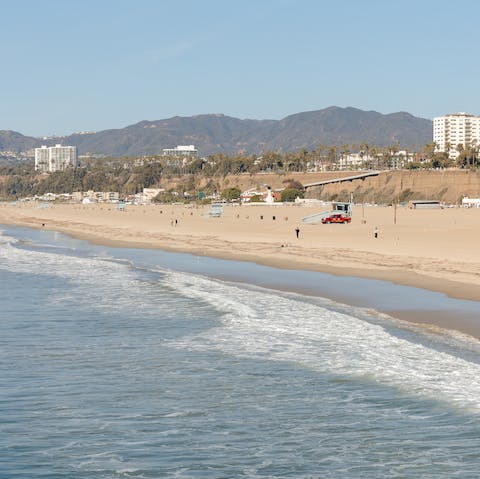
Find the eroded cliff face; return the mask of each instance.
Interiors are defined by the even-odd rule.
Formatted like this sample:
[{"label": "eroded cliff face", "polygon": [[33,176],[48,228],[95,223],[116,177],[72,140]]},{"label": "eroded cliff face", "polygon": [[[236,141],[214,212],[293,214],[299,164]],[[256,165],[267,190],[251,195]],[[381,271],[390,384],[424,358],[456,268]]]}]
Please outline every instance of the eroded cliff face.
[{"label": "eroded cliff face", "polygon": [[[461,170],[415,171],[400,170],[380,172],[378,176],[370,177],[360,180],[349,181],[317,187],[307,188],[306,198],[316,198],[328,201],[334,200],[348,201],[352,193],[354,202],[359,203],[363,202],[381,204],[390,204],[395,201],[404,202],[415,199],[428,199],[437,200],[450,204],[460,204],[463,196],[480,197],[480,171]],[[245,174],[211,178],[200,178],[196,179],[198,189],[205,188],[207,184],[213,183],[218,191],[231,187],[237,187],[242,191],[252,188],[256,188],[260,191],[265,191],[268,184],[273,190],[281,190],[290,180],[305,184],[337,178],[347,177],[363,173],[355,171],[343,171],[339,172],[307,173],[265,174]],[[161,186],[168,187],[177,187],[186,178],[170,178]]]},{"label": "eroded cliff face", "polygon": [[395,201],[404,202],[416,199],[430,199],[452,204],[461,203],[462,196],[480,197],[480,172],[465,170],[442,170],[440,171],[396,171],[382,172],[377,176],[355,181],[326,185],[321,188],[313,188],[308,192],[307,197],[329,200],[347,201],[352,193],[355,203],[364,202],[380,204],[389,204]]},{"label": "eroded cliff face", "polygon": [[[395,201],[404,202],[415,199],[430,199],[437,200],[450,204],[461,203],[462,196],[480,197],[480,171],[460,170],[446,170],[416,171],[402,170],[381,172],[378,176],[370,177],[364,179],[331,184],[320,187],[314,187],[307,189],[306,198],[316,198],[328,201],[334,200],[349,201],[351,193],[356,203],[364,202],[382,204],[390,204]],[[306,184],[329,179],[352,176],[363,172],[347,171],[339,172],[311,173],[290,173],[282,175],[273,174],[241,175],[230,175],[220,180],[219,187],[236,186],[243,190],[254,187],[261,188],[268,185],[275,189],[280,189],[285,186],[285,180],[290,179]]]}]

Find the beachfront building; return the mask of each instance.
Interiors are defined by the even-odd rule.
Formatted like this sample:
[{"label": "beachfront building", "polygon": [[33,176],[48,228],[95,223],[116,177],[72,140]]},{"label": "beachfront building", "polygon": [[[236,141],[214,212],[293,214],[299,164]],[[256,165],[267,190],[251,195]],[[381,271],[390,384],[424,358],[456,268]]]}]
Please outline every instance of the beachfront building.
[{"label": "beachfront building", "polygon": [[76,146],[63,146],[58,144],[52,147],[43,146],[40,148],[35,148],[35,170],[42,172],[50,172],[63,171],[69,167],[76,168],[78,165]]},{"label": "beachfront building", "polygon": [[265,202],[268,204],[272,204],[275,202],[281,202],[281,191],[272,191],[270,187],[267,186],[267,190],[260,190],[256,188],[252,188],[245,191],[240,194],[240,202],[245,203],[251,202],[252,198],[257,198],[257,201]]},{"label": "beachfront building", "polygon": [[87,191],[78,191],[72,193],[72,200],[76,202],[93,203],[117,203],[120,198],[120,193],[115,191],[103,192],[89,190]]},{"label": "beachfront building", "polygon": [[480,117],[462,112],[454,114],[448,114],[444,116],[434,118],[433,123],[433,140],[436,145],[437,152],[448,152],[450,159],[456,159],[459,155],[458,146],[460,145],[464,148],[471,146],[480,144]]},{"label": "beachfront building", "polygon": [[480,198],[470,198],[466,196],[465,195],[462,199],[462,207],[473,208],[480,208]]}]

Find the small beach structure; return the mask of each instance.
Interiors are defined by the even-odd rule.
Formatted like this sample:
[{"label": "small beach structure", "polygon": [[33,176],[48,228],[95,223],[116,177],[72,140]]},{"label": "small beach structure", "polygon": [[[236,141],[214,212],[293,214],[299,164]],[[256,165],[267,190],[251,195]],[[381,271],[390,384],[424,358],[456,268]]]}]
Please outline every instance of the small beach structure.
[{"label": "small beach structure", "polygon": [[437,200],[411,200],[407,206],[411,209],[437,209],[442,207],[440,202]]},{"label": "small beach structure", "polygon": [[117,210],[122,212],[125,211],[126,205],[127,204],[123,201],[119,201],[117,204]]},{"label": "small beach structure", "polygon": [[465,197],[462,198],[462,207],[473,208],[480,208],[480,198],[470,198],[465,196]]},{"label": "small beach structure", "polygon": [[213,203],[208,213],[208,216],[211,217],[218,217],[222,216],[224,208],[224,207],[223,203]]}]

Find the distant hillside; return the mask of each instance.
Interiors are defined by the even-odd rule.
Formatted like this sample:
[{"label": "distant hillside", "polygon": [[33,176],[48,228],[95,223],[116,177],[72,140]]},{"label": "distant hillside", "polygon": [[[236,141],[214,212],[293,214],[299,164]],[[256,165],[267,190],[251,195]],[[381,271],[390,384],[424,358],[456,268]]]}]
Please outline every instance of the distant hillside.
[{"label": "distant hillside", "polygon": [[0,152],[3,151],[24,152],[38,145],[38,141],[36,138],[30,137],[25,136],[17,132],[6,130],[0,130]]},{"label": "distant hillside", "polygon": [[279,151],[293,151],[303,148],[314,149],[320,144],[332,145],[368,143],[383,146],[399,142],[401,146],[410,147],[421,146],[432,140],[432,122],[403,112],[385,115],[372,111],[364,111],[354,108],[330,107],[322,110],[293,114],[281,120],[244,120],[217,114],[201,115],[189,117],[175,117],[163,120],[145,121],[120,129],[115,129],[86,134],[75,134],[46,141],[24,136],[14,132],[0,131],[0,150],[24,151],[24,149],[45,144],[63,143],[77,146],[80,154],[91,153],[117,156],[155,154],[161,153],[162,149],[184,144],[194,144],[202,155],[223,152],[230,154],[238,153],[257,154],[270,150]]}]

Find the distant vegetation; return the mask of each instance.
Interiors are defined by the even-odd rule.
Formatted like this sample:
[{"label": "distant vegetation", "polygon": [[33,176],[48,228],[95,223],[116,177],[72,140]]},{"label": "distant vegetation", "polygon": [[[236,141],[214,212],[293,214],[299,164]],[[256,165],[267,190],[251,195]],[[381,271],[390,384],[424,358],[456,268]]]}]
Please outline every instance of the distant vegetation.
[{"label": "distant vegetation", "polygon": [[221,192],[221,196],[223,200],[224,199],[228,201],[238,200],[240,198],[241,190],[237,188],[233,187],[235,188],[229,188],[225,189]]},{"label": "distant vegetation", "polygon": [[[109,158],[84,161],[80,168],[48,174],[40,174],[34,171],[33,162],[25,162],[15,165],[0,166],[0,199],[11,199],[51,193],[71,193],[75,191],[118,191],[122,197],[140,192],[145,188],[161,187],[165,190],[157,199],[163,201],[174,201],[183,198],[196,198],[201,190],[204,195],[219,194],[223,192],[220,188],[221,180],[228,175],[267,173],[287,174],[293,172],[326,171],[339,169],[340,161],[353,151],[361,151],[366,159],[362,168],[385,170],[399,168],[399,145],[395,144],[382,148],[364,143],[360,145],[327,146],[323,144],[310,151],[304,149],[291,153],[267,152],[260,156],[228,155],[222,153],[211,155],[204,159],[182,160],[162,156]],[[433,144],[428,144],[412,156],[411,152],[405,152],[414,160],[400,166],[406,169],[434,169],[454,167],[465,169],[478,168],[480,163],[478,148],[458,149],[459,155],[456,161],[449,160],[448,153],[436,153]],[[290,180],[285,182],[284,198],[293,198],[301,195],[303,189],[301,184]],[[230,199],[238,198],[239,193],[231,187],[226,196]],[[405,200],[409,196],[406,191]]]}]

